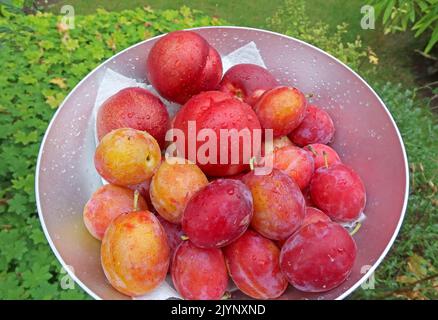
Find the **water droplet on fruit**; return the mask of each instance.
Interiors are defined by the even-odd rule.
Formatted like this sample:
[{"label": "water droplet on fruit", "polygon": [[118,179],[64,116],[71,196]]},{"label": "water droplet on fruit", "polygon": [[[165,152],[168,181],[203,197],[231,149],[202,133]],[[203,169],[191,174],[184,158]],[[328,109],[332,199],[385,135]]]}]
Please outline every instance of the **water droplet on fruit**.
[{"label": "water droplet on fruit", "polygon": [[230,189],[228,189],[227,192],[229,195],[233,195],[234,193],[234,189],[232,188]]}]

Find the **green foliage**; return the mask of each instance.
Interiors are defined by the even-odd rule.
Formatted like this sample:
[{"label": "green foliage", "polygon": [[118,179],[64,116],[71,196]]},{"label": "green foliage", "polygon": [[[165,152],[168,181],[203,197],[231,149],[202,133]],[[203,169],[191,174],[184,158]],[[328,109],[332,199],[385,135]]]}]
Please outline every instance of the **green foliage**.
[{"label": "green foliage", "polygon": [[5,14],[0,16],[0,60],[2,64],[0,79],[0,259],[0,298],[19,299],[71,299],[88,297],[76,286],[76,290],[61,290],[60,280],[65,276],[51,251],[43,234],[36,212],[34,186],[34,173],[40,141],[55,110],[70,90],[89,72],[104,60],[127,47],[152,36],[178,29],[207,25],[218,25],[221,21],[184,7],[179,10],[171,10],[156,12],[149,9],[139,9],[117,13],[111,13],[101,10],[91,16],[76,16],[75,29],[69,30],[61,22],[61,18],[51,14],[22,15],[4,9]]},{"label": "green foliage", "polygon": [[[34,177],[36,158],[42,136],[56,108],[68,92],[90,71],[105,59],[133,44],[157,34],[187,27],[223,24],[218,20],[197,12],[184,8],[180,10],[154,12],[146,8],[112,13],[101,10],[91,16],[77,16],[75,22],[76,29],[68,30],[60,23],[60,17],[49,14],[40,14],[28,16],[9,13],[0,17],[0,60],[2,64],[0,81],[0,297],[12,299],[80,299],[88,297],[80,290],[61,290],[60,281],[65,275],[52,253],[42,232],[35,208]],[[375,290],[359,290],[353,294],[353,298],[401,297],[406,298],[433,298],[437,296],[434,266],[438,265],[437,231],[438,205],[438,126],[433,115],[428,110],[427,102],[419,98],[416,91],[407,90],[395,85],[376,86],[379,93],[390,109],[402,133],[407,149],[411,165],[411,192],[408,211],[401,233],[389,254],[377,271]],[[293,9],[282,8],[270,21],[272,28],[312,43],[328,51],[357,69],[368,54],[361,46],[360,41],[348,44],[341,40],[345,29],[332,34],[321,24],[310,24],[300,6]]]},{"label": "green foliage", "polygon": [[381,298],[438,299],[438,293],[438,243],[437,239],[438,231],[438,125],[436,115],[431,112],[429,107],[430,99],[425,100],[419,97],[419,90],[404,90],[401,86],[388,83],[383,86],[378,86],[377,90],[394,117],[402,135],[406,147],[410,165],[410,193],[406,217],[398,237],[388,255],[377,270],[375,277],[376,281],[375,290],[363,290],[359,289],[352,295],[356,298]]},{"label": "green foliage", "polygon": [[285,0],[283,4],[272,17],[268,19],[268,27],[274,31],[294,37],[314,45],[330,53],[354,69],[358,70],[364,60],[368,55],[367,51],[363,46],[359,36],[352,42],[345,42],[343,37],[348,31],[347,24],[338,25],[334,34],[331,30],[329,25],[321,21],[314,22],[310,19],[306,10],[305,1]]},{"label": "green foliage", "polygon": [[425,53],[429,53],[438,41],[438,0],[374,0],[369,3],[374,5],[376,13],[382,20],[385,29],[385,33],[392,33],[401,31],[405,31],[410,27],[415,33],[415,38],[426,32],[430,32],[430,35],[428,43],[424,49]]},{"label": "green foliage", "polygon": [[[438,244],[436,237],[438,230],[438,128],[435,115],[431,113],[427,102],[419,98],[416,90],[405,90],[401,86],[388,84],[382,86],[373,81],[383,99],[393,115],[401,131],[407,150],[411,166],[411,191],[406,219],[399,236],[390,253],[377,270],[375,290],[357,290],[351,297],[356,298],[404,298],[413,299],[436,298],[438,294],[437,288],[438,282],[437,271],[432,266],[438,265]],[[357,71],[361,72],[367,78],[380,79],[381,75],[364,63],[378,64],[378,59],[370,48],[363,48],[359,37],[352,43],[343,41],[343,36],[347,30],[345,25],[338,26],[337,31],[332,33],[328,25],[322,22],[312,22],[306,13],[304,2],[299,0],[286,0],[284,4],[268,22],[271,29],[298,38],[314,45],[330,53]],[[423,268],[414,267],[421,264]]]}]

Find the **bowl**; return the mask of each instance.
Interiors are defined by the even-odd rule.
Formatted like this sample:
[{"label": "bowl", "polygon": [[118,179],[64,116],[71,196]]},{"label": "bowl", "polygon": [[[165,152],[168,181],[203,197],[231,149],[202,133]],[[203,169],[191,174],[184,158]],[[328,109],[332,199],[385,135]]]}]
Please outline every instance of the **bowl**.
[{"label": "bowl", "polygon": [[[280,299],[342,299],[351,293],[369,277],[383,259],[393,243],[402,223],[407,204],[409,179],[406,152],[398,129],[390,113],[373,89],[355,72],[335,58],[315,47],[299,40],[283,35],[263,30],[237,27],[206,27],[190,29],[205,37],[223,56],[254,40],[267,67],[282,84],[298,87],[301,91],[314,94],[313,101],[324,108],[333,118],[337,130],[333,144],[344,162],[354,168],[363,179],[367,192],[366,219],[358,232],[354,236],[358,249],[356,262],[349,278],[338,287],[325,293],[303,293],[290,286]],[[100,243],[87,232],[82,219],[83,207],[91,195],[102,183],[94,167],[93,158],[95,149],[92,112],[100,81],[108,68],[128,77],[146,82],[146,59],[149,51],[159,36],[137,44],[121,52],[104,62],[85,77],[71,92],[58,109],[50,123],[41,145],[36,172],[36,199],[41,224],[48,241],[57,258],[73,279],[88,293],[96,299],[125,299],[129,298],[113,289],[104,276],[100,262]],[[233,294],[233,299],[244,299],[249,298],[238,291]]]}]

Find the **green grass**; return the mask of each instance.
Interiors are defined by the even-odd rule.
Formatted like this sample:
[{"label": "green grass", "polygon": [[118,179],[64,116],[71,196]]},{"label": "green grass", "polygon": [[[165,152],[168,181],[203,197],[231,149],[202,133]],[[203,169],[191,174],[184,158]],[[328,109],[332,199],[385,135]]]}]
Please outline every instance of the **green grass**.
[{"label": "green grass", "polygon": [[[220,21],[186,8],[182,10],[163,13],[146,11],[141,9],[128,11],[121,13],[106,13],[77,17],[75,24],[76,28],[67,32],[58,32],[57,27],[58,17],[48,14],[34,16],[16,15],[0,15],[0,60],[2,64],[2,75],[0,79],[0,293],[0,299],[81,299],[89,297],[76,285],[76,290],[62,290],[60,284],[65,275],[49,246],[42,231],[36,210],[35,199],[35,169],[37,156],[42,137],[55,110],[65,97],[82,78],[103,61],[118,52],[149,37],[174,30],[205,25],[218,25]],[[150,21],[149,25],[145,27],[144,21]]]},{"label": "green grass", "polygon": [[54,5],[51,9],[52,12],[57,13],[63,4],[69,4],[74,6],[76,14],[81,15],[88,14],[96,11],[97,8],[104,8],[109,11],[120,11],[126,9],[130,9],[138,7],[149,6],[155,9],[177,9],[184,5],[188,6],[191,8],[200,10],[210,15],[226,19],[231,25],[241,25],[255,27],[262,27],[266,26],[266,17],[272,15],[275,10],[282,4],[282,0],[268,0],[246,1],[189,0],[133,0],[129,1],[109,0],[99,0],[95,1],[81,0],[66,0]]},{"label": "green grass", "polygon": [[410,299],[438,299],[438,293],[438,152],[438,122],[436,117],[429,109],[429,100],[421,98],[416,90],[404,90],[401,85],[388,84],[374,86],[391,112],[401,132],[407,152],[410,165],[410,192],[407,212],[400,233],[388,254],[377,270],[375,276],[375,290],[364,290],[360,288],[352,294],[352,298],[366,298],[377,299],[386,298],[395,299],[399,298]]},{"label": "green grass", "polygon": [[[377,72],[379,79],[386,81],[399,82],[403,83],[405,87],[413,87],[416,83],[416,77],[413,72],[416,57],[414,53],[414,48],[422,48],[424,41],[415,39],[411,33],[399,34],[384,36],[380,24],[376,23],[376,30],[364,30],[359,26],[362,16],[360,9],[367,1],[361,0],[340,1],[336,0],[307,0],[306,7],[308,16],[313,22],[321,21],[329,25],[332,31],[335,32],[336,26],[344,22],[349,23],[348,32],[345,36],[345,41],[353,41],[357,36],[361,36],[365,46],[371,47],[377,54],[380,60]],[[271,16],[279,8],[283,5],[284,0],[223,1],[213,0],[140,0],[125,1],[111,0],[98,0],[90,2],[89,0],[63,0],[49,8],[51,12],[58,13],[63,4],[70,4],[74,6],[76,14],[81,15],[95,12],[97,8],[104,8],[110,11],[118,11],[137,7],[150,6],[155,9],[176,9],[184,5],[200,10],[210,15],[224,19],[233,25],[267,28],[266,18]]]}]

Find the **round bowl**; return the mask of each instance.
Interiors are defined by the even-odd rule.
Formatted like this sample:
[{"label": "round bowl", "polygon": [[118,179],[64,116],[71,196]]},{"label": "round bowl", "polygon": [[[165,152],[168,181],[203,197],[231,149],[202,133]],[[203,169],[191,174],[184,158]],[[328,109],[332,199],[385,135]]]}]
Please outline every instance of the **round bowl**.
[{"label": "round bowl", "polygon": [[[382,101],[368,84],[352,70],[335,58],[313,46],[293,38],[264,30],[234,27],[207,27],[191,29],[204,37],[224,56],[251,41],[255,42],[268,69],[285,85],[295,86],[304,92],[314,94],[313,101],[324,108],[332,117],[337,128],[334,145],[344,162],[354,168],[364,180],[367,192],[366,219],[358,233],[354,235],[358,249],[356,262],[348,280],[329,292],[313,294],[300,292],[291,287],[282,295],[281,299],[341,299],[347,296],[369,277],[387,253],[395,239],[402,223],[408,199],[408,164],[403,142],[394,120]],[[105,278],[100,262],[100,243],[89,234],[84,226],[82,216],[83,207],[90,196],[102,183],[94,167],[93,158],[95,148],[92,113],[100,81],[108,68],[133,79],[145,81],[146,56],[159,36],[137,44],[119,53],[103,63],[86,76],[68,95],[53,117],[42,142],[36,170],[36,199],[40,220],[47,239],[56,256],[75,281],[95,299],[124,299],[128,298],[112,288]],[[232,295],[236,299],[249,298],[238,292]]]}]

